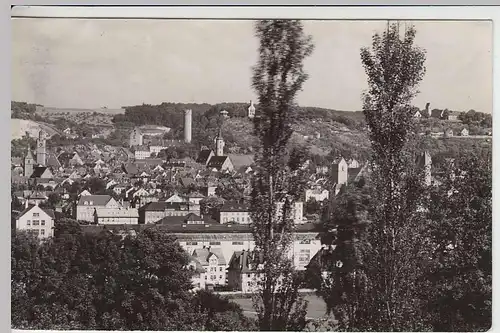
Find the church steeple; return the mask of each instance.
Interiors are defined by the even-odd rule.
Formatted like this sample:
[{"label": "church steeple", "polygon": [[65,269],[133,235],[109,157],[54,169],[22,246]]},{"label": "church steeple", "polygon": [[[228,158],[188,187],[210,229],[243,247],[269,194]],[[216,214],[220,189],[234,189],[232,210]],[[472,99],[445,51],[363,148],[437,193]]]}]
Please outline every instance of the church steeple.
[{"label": "church steeple", "polygon": [[31,150],[28,146],[26,155],[24,159],[24,175],[25,177],[29,177],[33,174],[34,164],[35,163],[33,155]]},{"label": "church steeple", "polygon": [[224,151],[223,153],[225,143],[223,138],[222,135],[222,127],[219,127],[219,130],[217,136],[215,137],[216,155],[217,156],[222,156],[224,155]]}]

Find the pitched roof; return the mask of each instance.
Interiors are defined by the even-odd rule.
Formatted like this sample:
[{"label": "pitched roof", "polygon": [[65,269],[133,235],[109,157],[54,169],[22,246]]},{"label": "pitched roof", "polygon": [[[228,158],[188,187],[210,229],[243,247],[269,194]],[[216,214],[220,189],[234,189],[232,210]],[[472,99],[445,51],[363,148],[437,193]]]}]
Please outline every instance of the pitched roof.
[{"label": "pitched roof", "polygon": [[221,168],[224,163],[229,157],[227,156],[212,156],[207,165],[207,167],[212,168]]},{"label": "pitched roof", "polygon": [[250,209],[248,205],[235,202],[226,202],[220,209],[221,212],[249,212]]},{"label": "pitched roof", "polygon": [[47,163],[46,161],[47,166],[49,166],[55,168],[59,168],[61,167],[61,163],[60,162],[56,157],[54,154],[48,154]]},{"label": "pitched roof", "polygon": [[193,252],[192,256],[197,259],[200,263],[200,264],[204,266],[208,266],[209,264],[208,260],[209,260],[212,255],[215,255],[219,261],[219,265],[226,265],[226,261],[221,250],[222,249],[214,248],[203,248],[201,249],[195,249]]},{"label": "pitched roof", "polygon": [[196,161],[196,162],[201,164],[205,164],[209,161],[207,161],[211,154],[213,154],[213,150],[209,149],[205,149],[201,150]]},{"label": "pitched roof", "polygon": [[[17,219],[21,218],[24,215],[30,211],[35,205],[30,204],[29,206],[22,211],[21,211],[17,217]],[[55,218],[55,215],[53,210],[51,209],[39,208],[43,211],[53,219]]]},{"label": "pitched roof", "polygon": [[237,271],[241,273],[248,273],[255,272],[257,267],[256,266],[262,258],[261,254],[255,251],[248,251],[242,250],[244,251],[235,251],[229,263],[228,270],[233,270]]},{"label": "pitched roof", "polygon": [[77,205],[82,206],[83,206],[85,202],[89,202],[91,206],[104,206],[113,198],[109,195],[84,195],[86,196],[81,196],[79,200]]},{"label": "pitched roof", "polygon": [[254,164],[254,160],[252,155],[245,155],[227,154],[230,159],[233,165],[236,169],[243,167],[246,167],[251,165]]},{"label": "pitched roof", "polygon": [[49,167],[35,167],[31,176],[29,177],[32,178],[41,178],[41,177],[43,174],[48,168]]}]

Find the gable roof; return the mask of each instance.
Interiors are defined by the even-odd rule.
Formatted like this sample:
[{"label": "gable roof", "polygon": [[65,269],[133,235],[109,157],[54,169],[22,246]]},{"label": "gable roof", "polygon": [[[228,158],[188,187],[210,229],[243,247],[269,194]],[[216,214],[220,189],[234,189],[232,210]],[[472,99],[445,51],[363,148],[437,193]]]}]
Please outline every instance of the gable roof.
[{"label": "gable roof", "polygon": [[207,165],[207,167],[212,168],[220,169],[229,157],[227,156],[212,156]]},{"label": "gable roof", "polygon": [[213,155],[213,150],[209,149],[205,149],[201,150],[196,161],[196,162],[201,164],[205,164],[207,163],[209,158],[212,153]]},{"label": "gable roof", "polygon": [[[37,205],[30,204],[30,205],[18,214],[17,219],[21,218],[21,217],[27,213],[33,208]],[[51,209],[47,209],[38,207],[53,219],[55,218],[55,215],[53,210]]]},{"label": "gable roof", "polygon": [[233,270],[237,271],[241,273],[247,273],[256,272],[256,264],[258,263],[262,256],[261,254],[255,251],[248,251],[242,250],[244,251],[235,251],[229,263],[228,270]]},{"label": "gable roof", "polygon": [[220,212],[248,212],[250,211],[250,207],[249,206],[245,204],[241,204],[236,202],[227,202],[220,208]]},{"label": "gable roof", "polygon": [[193,252],[192,256],[198,260],[202,266],[208,266],[209,264],[208,260],[209,260],[212,255],[216,256],[219,262],[219,265],[226,265],[226,261],[220,248],[203,248],[201,249],[195,249]]},{"label": "gable roof", "polygon": [[32,178],[41,178],[41,177],[46,170],[48,170],[48,167],[35,167],[31,176],[29,177]]},{"label": "gable roof", "polygon": [[81,196],[77,204],[77,205],[82,206],[83,206],[85,202],[92,202],[91,206],[104,206],[113,198],[109,195],[84,195],[86,196]]}]

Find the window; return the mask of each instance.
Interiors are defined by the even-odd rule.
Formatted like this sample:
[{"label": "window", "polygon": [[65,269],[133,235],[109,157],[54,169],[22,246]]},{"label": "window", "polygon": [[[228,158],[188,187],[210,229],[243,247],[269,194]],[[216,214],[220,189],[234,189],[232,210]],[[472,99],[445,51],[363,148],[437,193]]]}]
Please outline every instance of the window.
[{"label": "window", "polygon": [[33,221],[32,225],[35,226],[39,225],[39,220],[33,220]]},{"label": "window", "polygon": [[186,242],[187,247],[188,246],[192,245],[190,246],[197,245],[198,245],[198,242]]},{"label": "window", "polygon": [[209,279],[208,278],[208,276],[205,276],[205,280]]},{"label": "window", "polygon": [[33,213],[33,217],[39,217],[39,213]]},{"label": "window", "polygon": [[236,219],[237,223],[238,222],[240,221],[238,216]]},{"label": "window", "polygon": [[41,235],[45,235],[45,229],[41,229],[40,232]]},{"label": "window", "polygon": [[234,241],[233,240],[232,245],[243,245],[243,242],[241,241]]},{"label": "window", "polygon": [[251,282],[249,282],[251,281],[247,282],[247,286],[251,287],[249,286],[251,286]]},{"label": "window", "polygon": [[311,241],[309,240],[304,240],[300,241],[300,244],[311,244]]},{"label": "window", "polygon": [[221,271],[223,271],[223,267],[219,267],[219,271],[223,272]]},{"label": "window", "polygon": [[219,279],[222,279],[223,277],[224,276],[220,275]]},{"label": "window", "polygon": [[299,253],[299,265],[306,265],[309,263],[310,259],[310,250],[308,249],[301,249]]},{"label": "window", "polygon": [[31,221],[29,220],[27,220],[27,225],[30,226],[31,225]]},{"label": "window", "polygon": [[247,277],[250,278],[251,276],[251,274],[247,274]]},{"label": "window", "polygon": [[210,242],[209,245],[221,245],[221,242]]}]

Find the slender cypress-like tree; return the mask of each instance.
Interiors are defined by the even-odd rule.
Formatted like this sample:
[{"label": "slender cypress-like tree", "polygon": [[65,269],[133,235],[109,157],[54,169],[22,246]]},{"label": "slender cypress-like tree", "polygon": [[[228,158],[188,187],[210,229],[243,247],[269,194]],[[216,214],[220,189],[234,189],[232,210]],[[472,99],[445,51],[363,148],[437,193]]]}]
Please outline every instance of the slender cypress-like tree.
[{"label": "slender cypress-like tree", "polygon": [[[413,110],[410,102],[418,92],[417,88],[425,73],[425,51],[414,45],[416,30],[410,25],[401,32],[399,23],[389,24],[385,32],[373,35],[372,48],[361,49],[361,59],[368,78],[368,89],[363,98],[363,110],[369,131],[372,150],[369,184],[374,205],[363,223],[368,222],[363,235],[352,239],[348,237],[338,244],[336,265],[331,265],[329,280],[325,284],[330,290],[330,294],[341,296],[325,298],[339,322],[339,329],[352,331],[367,330],[383,331],[418,330],[425,329],[422,319],[422,301],[419,294],[418,281],[428,256],[429,244],[422,211],[424,200],[424,182],[423,171],[416,167],[412,141],[413,131]],[[345,227],[357,225],[359,221],[353,224],[341,224],[342,235],[354,234]],[[351,249],[343,254],[341,249]]]},{"label": "slender cypress-like tree", "polygon": [[299,330],[305,326],[305,310],[307,306],[298,295],[299,282],[294,270],[293,259],[289,256],[293,237],[294,224],[291,217],[292,207],[300,192],[300,164],[295,159],[291,164],[287,147],[292,133],[294,99],[308,77],[303,68],[303,60],[312,53],[313,46],[310,36],[305,35],[300,21],[292,20],[261,20],[255,24],[256,35],[260,42],[258,64],[254,67],[252,85],[258,95],[258,113],[254,125],[255,132],[261,144],[256,154],[256,174],[252,181],[252,230],[255,242],[255,260],[259,277],[255,282],[257,286],[254,300],[261,330]]}]

